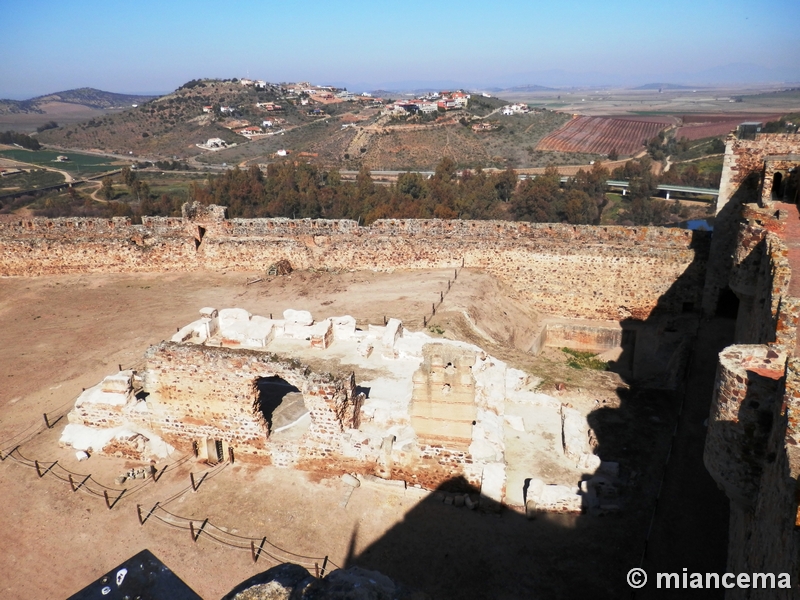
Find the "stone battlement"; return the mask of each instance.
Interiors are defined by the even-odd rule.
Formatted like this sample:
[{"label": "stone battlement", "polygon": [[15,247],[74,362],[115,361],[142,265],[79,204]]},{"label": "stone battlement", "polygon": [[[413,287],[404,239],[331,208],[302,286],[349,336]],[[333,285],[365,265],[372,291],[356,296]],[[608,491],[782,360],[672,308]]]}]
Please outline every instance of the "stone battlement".
[{"label": "stone battlement", "polygon": [[543,312],[568,317],[618,320],[627,318],[644,319],[657,309],[676,313],[699,305],[710,238],[708,233],[656,227],[601,227],[495,221],[381,220],[367,227],[347,220],[226,219],[221,207],[206,207],[203,211],[192,205],[186,208],[187,217],[145,217],[141,225],[133,225],[128,218],[100,219],[78,218],[6,218],[0,222],[0,276],[36,276],[49,274],[190,271],[258,271],[281,260],[288,260],[295,269],[319,268],[388,271],[396,269],[478,268],[499,278]]}]

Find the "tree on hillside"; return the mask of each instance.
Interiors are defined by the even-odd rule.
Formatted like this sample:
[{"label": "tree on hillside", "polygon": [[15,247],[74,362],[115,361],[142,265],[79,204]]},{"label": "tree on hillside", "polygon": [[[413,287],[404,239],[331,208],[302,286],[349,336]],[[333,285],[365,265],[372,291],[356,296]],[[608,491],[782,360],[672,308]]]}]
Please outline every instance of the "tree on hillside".
[{"label": "tree on hillside", "polygon": [[560,209],[560,175],[555,167],[548,167],[543,174],[523,181],[518,188],[511,201],[511,212],[515,219],[536,222],[557,222]]},{"label": "tree on hillside", "polygon": [[564,215],[568,223],[573,224],[595,224],[599,217],[598,205],[595,199],[589,196],[586,192],[576,189],[572,189],[565,193],[564,211]]},{"label": "tree on hillside", "polygon": [[114,195],[113,182],[112,178],[109,176],[107,176],[102,179],[101,187],[99,193],[104,199],[109,200],[113,199]]}]

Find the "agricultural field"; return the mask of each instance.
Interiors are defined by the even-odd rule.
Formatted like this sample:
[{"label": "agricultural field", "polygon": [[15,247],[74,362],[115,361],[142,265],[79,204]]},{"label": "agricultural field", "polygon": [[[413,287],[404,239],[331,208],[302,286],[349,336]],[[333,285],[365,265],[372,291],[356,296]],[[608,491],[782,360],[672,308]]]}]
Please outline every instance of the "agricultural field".
[{"label": "agricultural field", "polygon": [[[46,150],[33,151],[22,149],[0,150],[0,157],[22,162],[65,171],[73,175],[90,175],[119,169],[121,165],[112,159],[94,155],[82,154],[74,152],[58,152]],[[58,155],[65,155],[69,157],[69,161],[63,162],[55,161]]]},{"label": "agricultural field", "polygon": [[543,138],[535,148],[541,151],[577,152],[607,154],[615,152],[621,155],[633,155],[643,149],[643,142],[655,136],[670,123],[656,120],[642,120],[596,117],[587,117],[577,116],[555,131]]},{"label": "agricultural field", "polygon": [[64,176],[60,173],[42,169],[30,169],[32,170],[0,178],[0,195],[18,190],[30,190],[60,184],[64,182]]},{"label": "agricultural field", "polygon": [[696,114],[683,116],[681,125],[676,131],[675,135],[676,139],[685,138],[692,141],[705,138],[725,136],[736,129],[742,122],[749,121],[766,122],[780,119],[780,114],[756,114],[742,113],[744,114],[710,115]]}]

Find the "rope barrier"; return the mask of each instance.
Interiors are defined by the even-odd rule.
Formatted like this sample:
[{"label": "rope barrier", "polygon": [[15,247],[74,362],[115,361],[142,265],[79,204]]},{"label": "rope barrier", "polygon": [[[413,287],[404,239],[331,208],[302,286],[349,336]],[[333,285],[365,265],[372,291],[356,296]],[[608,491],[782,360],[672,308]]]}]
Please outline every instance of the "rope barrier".
[{"label": "rope barrier", "polygon": [[[68,483],[72,492],[82,491],[92,496],[103,498],[108,508],[112,509],[122,498],[132,496],[140,491],[149,484],[157,482],[165,472],[174,470],[189,460],[190,456],[185,455],[173,463],[165,466],[157,477],[154,474],[133,487],[120,489],[107,486],[99,482],[90,474],[83,474],[72,471],[64,467],[56,461],[50,463],[28,458],[22,454],[17,446],[10,452],[1,457],[4,462],[8,457],[19,464],[36,469],[37,475],[41,478],[48,474],[63,482]],[[214,471],[206,471],[205,475],[212,477],[222,469],[217,467]],[[188,491],[189,486],[173,497],[173,499]]]},{"label": "rope barrier", "polygon": [[[165,509],[162,504],[168,504],[191,490],[196,492],[204,481],[214,477],[227,467],[228,463],[221,463],[202,473],[199,479],[195,480],[194,473],[190,473],[190,484],[162,503],[157,502],[144,517],[140,505],[136,505],[139,521],[142,526],[152,517],[165,524],[178,529],[189,530],[194,542],[202,535],[223,546],[239,550],[250,551],[253,563],[266,556],[277,564],[292,562],[313,568],[320,574],[319,562],[323,563],[322,572],[323,577],[327,565],[340,568],[327,557],[315,557],[292,552],[269,541],[266,537],[254,538],[231,533],[205,519],[200,527],[195,530],[195,520],[179,516]],[[39,478],[50,475],[58,480],[69,484],[73,493],[81,491],[95,497],[103,498],[108,509],[112,510],[124,497],[130,497],[152,482],[156,482],[166,472],[173,471],[188,461],[192,457],[187,454],[155,473],[134,487],[121,489],[107,486],[99,482],[90,474],[77,473],[54,461],[42,461],[30,458],[21,452],[20,443],[7,452],[0,452],[0,459],[4,461],[9,458],[18,464],[35,469]],[[45,414],[45,421],[30,438],[47,429],[48,418]],[[15,438],[29,431],[35,425],[31,425]]]},{"label": "rope barrier", "polygon": [[[293,562],[318,567],[318,563],[323,561],[339,568],[326,557],[319,557],[304,555],[290,551],[271,542],[266,537],[256,538],[233,534],[214,524],[207,518],[202,520],[200,527],[194,527],[199,519],[190,519],[170,512],[157,502],[145,515],[142,511],[142,506],[137,504],[137,511],[140,524],[143,525],[152,517],[163,523],[182,530],[189,530],[193,541],[197,541],[201,536],[209,538],[222,545],[241,550],[250,550],[255,563],[261,555],[266,555],[278,563]],[[278,556],[279,553],[286,556]]]}]

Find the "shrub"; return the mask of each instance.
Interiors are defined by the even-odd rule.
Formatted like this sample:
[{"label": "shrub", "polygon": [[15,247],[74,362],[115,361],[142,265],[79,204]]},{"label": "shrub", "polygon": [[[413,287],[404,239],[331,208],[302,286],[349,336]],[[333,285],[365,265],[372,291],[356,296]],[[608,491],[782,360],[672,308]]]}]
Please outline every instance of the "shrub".
[{"label": "shrub", "polygon": [[561,350],[568,356],[567,365],[576,369],[590,369],[604,371],[608,369],[608,363],[597,358],[597,354],[590,352],[574,350],[566,347]]}]

